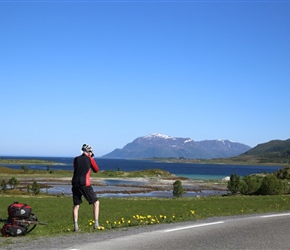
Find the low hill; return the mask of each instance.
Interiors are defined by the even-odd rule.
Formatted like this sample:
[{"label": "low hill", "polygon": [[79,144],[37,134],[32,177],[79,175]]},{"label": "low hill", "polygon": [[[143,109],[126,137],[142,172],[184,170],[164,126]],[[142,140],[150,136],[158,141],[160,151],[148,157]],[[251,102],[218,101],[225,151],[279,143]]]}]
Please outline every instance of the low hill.
[{"label": "low hill", "polygon": [[[265,143],[259,144],[255,147],[239,155],[234,157],[222,158],[215,158],[203,160],[194,160],[174,159],[174,161],[181,162],[188,162],[214,164],[231,164],[260,165],[276,165],[281,167],[286,166],[290,164],[290,139],[286,140],[273,140]],[[162,159],[165,160],[167,159]]]},{"label": "low hill", "polygon": [[240,155],[236,157],[231,158],[232,161],[250,162],[263,163],[273,163],[290,164],[290,139],[286,139],[288,140],[273,140],[265,143],[259,144],[255,147]]},{"label": "low hill", "polygon": [[283,157],[287,156],[290,157],[290,139],[286,140],[273,140],[266,143],[260,144],[244,153],[246,155],[255,155],[272,156]]}]

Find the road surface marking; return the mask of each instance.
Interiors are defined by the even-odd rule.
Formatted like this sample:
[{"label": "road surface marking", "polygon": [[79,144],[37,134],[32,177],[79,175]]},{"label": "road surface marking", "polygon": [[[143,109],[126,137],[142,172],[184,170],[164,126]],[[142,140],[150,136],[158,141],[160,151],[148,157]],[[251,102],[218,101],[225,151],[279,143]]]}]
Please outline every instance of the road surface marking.
[{"label": "road surface marking", "polygon": [[201,227],[205,226],[209,226],[213,225],[220,224],[224,223],[224,221],[217,221],[219,222],[207,223],[201,224],[189,226],[183,227],[172,229],[165,230],[164,232],[170,232],[182,230],[188,229]]},{"label": "road surface marking", "polygon": [[290,216],[290,213],[285,213],[283,214],[278,214],[268,215],[261,216],[259,217],[263,218],[278,217],[279,216]]}]

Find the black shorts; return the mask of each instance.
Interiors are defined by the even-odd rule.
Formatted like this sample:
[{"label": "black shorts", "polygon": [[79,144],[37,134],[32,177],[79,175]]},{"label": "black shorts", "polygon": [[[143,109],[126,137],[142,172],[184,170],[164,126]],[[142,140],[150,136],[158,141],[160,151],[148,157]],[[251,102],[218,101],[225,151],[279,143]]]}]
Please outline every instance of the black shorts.
[{"label": "black shorts", "polygon": [[72,187],[73,201],[74,205],[80,205],[82,202],[82,196],[86,197],[85,198],[89,203],[90,204],[94,204],[98,199],[96,195],[93,190],[92,186],[84,186],[78,187],[74,186]]}]

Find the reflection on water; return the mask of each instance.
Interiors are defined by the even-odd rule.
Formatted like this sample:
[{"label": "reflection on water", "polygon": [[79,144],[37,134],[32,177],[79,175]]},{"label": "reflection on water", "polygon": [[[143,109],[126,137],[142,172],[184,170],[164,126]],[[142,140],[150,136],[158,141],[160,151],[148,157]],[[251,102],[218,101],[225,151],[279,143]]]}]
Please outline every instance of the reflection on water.
[{"label": "reflection on water", "polygon": [[[173,197],[172,190],[152,191],[152,188],[146,187],[147,182],[127,180],[122,180],[106,179],[101,182],[107,186],[93,186],[94,191],[97,193],[98,197],[151,197],[168,198]],[[53,187],[46,188],[42,188],[41,192],[49,194],[60,195],[68,195],[66,196],[72,195],[71,189],[71,185],[66,185],[54,183],[49,183]],[[188,191],[182,196],[185,197],[206,196],[213,195],[220,195],[227,194],[227,191],[213,190],[204,190],[200,191]],[[183,188],[193,188],[193,186],[188,185],[184,185]],[[118,186],[123,185],[125,186]]]},{"label": "reflection on water", "polygon": [[[101,187],[97,186],[99,187],[93,187],[95,192],[97,193],[98,197],[151,197],[168,198],[173,197],[172,190],[168,191],[155,191],[147,192],[146,189],[139,188],[140,192],[141,193],[135,192],[139,189],[138,188],[132,187],[115,187],[113,186]],[[67,185],[57,185],[53,187],[41,189],[41,192],[49,194],[53,194],[55,195],[59,194],[64,195],[71,195],[71,187]],[[205,190],[198,192],[194,192],[190,191],[185,193],[182,197],[208,196],[213,195],[220,195],[227,194],[227,191],[211,190]],[[106,191],[106,193],[102,193],[98,194],[98,192],[103,192],[101,191]],[[130,191],[135,191],[131,193],[130,192]]]},{"label": "reflection on water", "polygon": [[142,186],[146,185],[146,182],[138,181],[125,180],[111,179],[104,179],[106,180],[101,181],[105,184],[109,186],[112,185],[127,185],[138,186]]},{"label": "reflection on water", "polygon": [[[166,198],[172,198],[173,196],[172,191],[151,191],[153,192],[146,193],[142,193],[124,194],[119,194],[121,193],[116,194],[112,193],[108,194],[102,194],[98,196],[103,197],[147,197]],[[196,192],[187,192],[181,197],[192,197],[201,196],[220,195],[227,194],[227,192],[225,191],[221,191],[209,190],[211,191],[206,190],[208,191]]]}]

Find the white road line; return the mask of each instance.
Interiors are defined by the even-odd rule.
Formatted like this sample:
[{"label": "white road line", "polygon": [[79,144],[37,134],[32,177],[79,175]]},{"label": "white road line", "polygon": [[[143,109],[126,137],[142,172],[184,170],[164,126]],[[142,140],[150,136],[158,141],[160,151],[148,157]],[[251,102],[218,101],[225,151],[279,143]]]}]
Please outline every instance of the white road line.
[{"label": "white road line", "polygon": [[170,232],[182,230],[188,229],[201,227],[205,226],[209,226],[217,224],[221,224],[225,222],[223,221],[217,221],[219,222],[207,223],[201,224],[189,226],[183,227],[172,229],[164,230],[165,233]]},{"label": "white road line", "polygon": [[260,216],[260,218],[268,218],[273,217],[286,216],[290,216],[290,213],[286,213],[282,214],[278,214],[268,215]]}]

